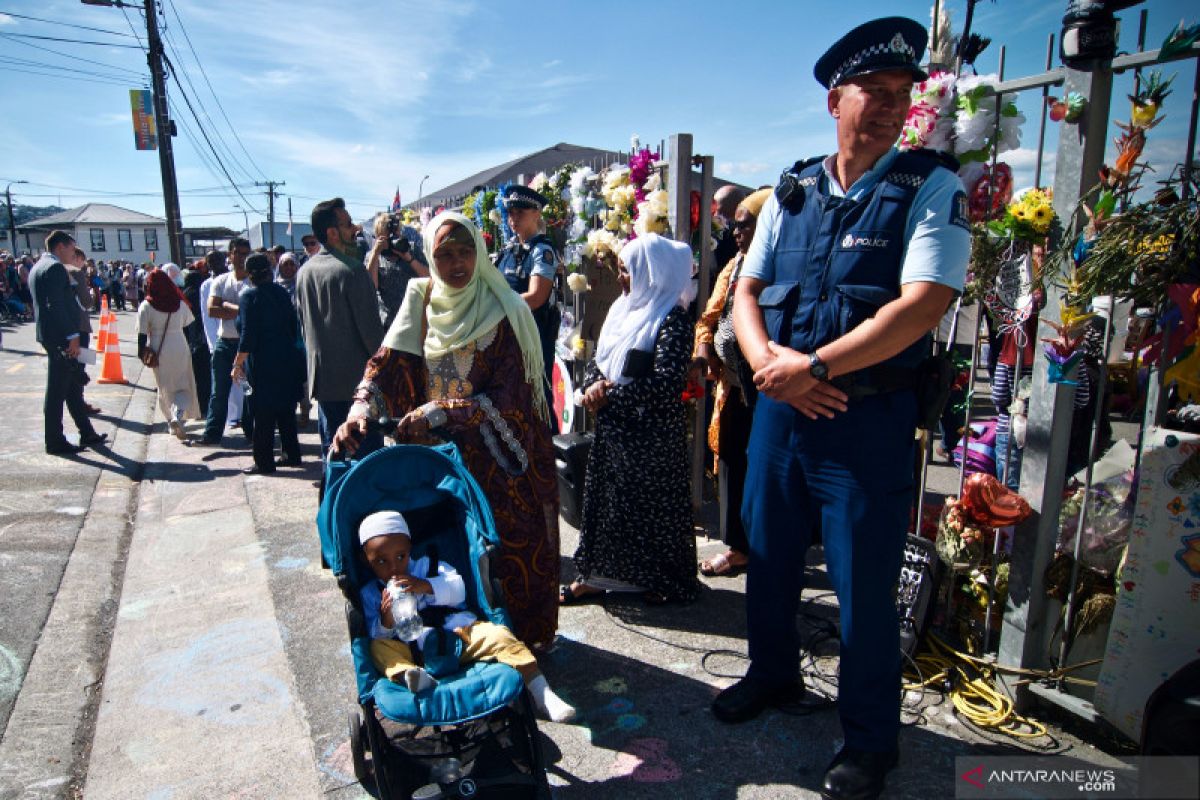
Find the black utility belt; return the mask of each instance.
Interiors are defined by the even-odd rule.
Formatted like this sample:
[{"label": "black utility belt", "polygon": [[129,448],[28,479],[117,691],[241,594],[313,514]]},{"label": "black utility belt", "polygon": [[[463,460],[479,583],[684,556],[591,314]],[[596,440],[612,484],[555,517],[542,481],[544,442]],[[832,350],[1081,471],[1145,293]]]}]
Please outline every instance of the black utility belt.
[{"label": "black utility belt", "polygon": [[830,379],[830,384],[844,392],[851,401],[868,397],[900,391],[911,390],[916,387],[918,371],[914,368],[907,367],[875,366]]}]

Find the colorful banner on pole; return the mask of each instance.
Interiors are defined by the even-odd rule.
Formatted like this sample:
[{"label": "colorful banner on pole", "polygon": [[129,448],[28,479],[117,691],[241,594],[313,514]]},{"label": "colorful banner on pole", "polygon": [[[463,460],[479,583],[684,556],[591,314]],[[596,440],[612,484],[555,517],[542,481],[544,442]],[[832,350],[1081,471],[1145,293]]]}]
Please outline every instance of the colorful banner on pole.
[{"label": "colorful banner on pole", "polygon": [[156,129],[153,109],[152,94],[150,90],[130,90],[131,104],[136,150],[153,150],[157,149]]}]

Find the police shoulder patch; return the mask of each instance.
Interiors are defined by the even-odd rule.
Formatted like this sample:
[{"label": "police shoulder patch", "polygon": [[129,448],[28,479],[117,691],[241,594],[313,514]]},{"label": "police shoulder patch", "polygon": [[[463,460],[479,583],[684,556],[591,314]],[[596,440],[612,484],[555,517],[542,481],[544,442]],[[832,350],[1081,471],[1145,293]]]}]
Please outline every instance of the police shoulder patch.
[{"label": "police shoulder patch", "polygon": [[549,247],[545,247],[542,252],[542,257],[543,261],[547,264],[555,264],[555,257],[553,249]]},{"label": "police shoulder patch", "polygon": [[952,198],[949,223],[958,226],[970,231],[969,207],[966,194],[962,191],[957,191]]}]

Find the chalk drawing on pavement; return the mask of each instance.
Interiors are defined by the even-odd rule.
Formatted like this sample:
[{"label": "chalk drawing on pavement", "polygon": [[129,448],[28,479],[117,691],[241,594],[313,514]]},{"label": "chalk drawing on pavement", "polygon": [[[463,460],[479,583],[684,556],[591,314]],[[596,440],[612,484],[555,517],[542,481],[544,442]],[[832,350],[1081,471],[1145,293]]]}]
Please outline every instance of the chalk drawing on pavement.
[{"label": "chalk drawing on pavement", "polygon": [[275,562],[274,567],[278,569],[289,570],[301,569],[308,565],[310,560],[302,557],[284,557]]},{"label": "chalk drawing on pavement", "polygon": [[640,738],[630,740],[616,757],[609,770],[612,777],[627,778],[638,783],[662,783],[679,781],[682,774],[680,767],[668,754],[668,741],[657,738]]},{"label": "chalk drawing on pavement", "polygon": [[627,691],[627,684],[625,680],[619,676],[610,678],[597,682],[593,687],[595,691],[604,694],[618,695],[623,694]]},{"label": "chalk drawing on pavement", "polygon": [[194,640],[186,647],[162,653],[148,660],[144,673],[152,677],[138,693],[136,700],[142,705],[193,717],[205,710],[204,718],[208,723],[238,726],[267,724],[291,709],[292,700],[287,683],[262,668],[277,657],[278,634],[275,621],[266,619],[243,619],[220,625]]},{"label": "chalk drawing on pavement", "polygon": [[19,690],[23,676],[22,665],[14,653],[6,645],[0,644],[0,700],[7,700],[16,696]]},{"label": "chalk drawing on pavement", "polygon": [[318,766],[321,771],[339,783],[352,783],[357,780],[353,771],[353,763],[350,745],[348,740],[343,740],[339,743],[331,744],[325,749]]}]

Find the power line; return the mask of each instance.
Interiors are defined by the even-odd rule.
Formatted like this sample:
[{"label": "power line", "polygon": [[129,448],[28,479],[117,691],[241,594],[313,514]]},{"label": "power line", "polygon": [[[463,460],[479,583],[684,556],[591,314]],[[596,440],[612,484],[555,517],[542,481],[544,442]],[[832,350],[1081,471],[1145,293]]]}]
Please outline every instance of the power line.
[{"label": "power line", "polygon": [[7,11],[0,11],[0,15],[11,17],[52,24],[56,26],[73,28],[114,35],[129,38],[130,35],[122,32],[106,29],[80,25],[30,16]]},{"label": "power line", "polygon": [[245,154],[250,163],[265,181],[266,175],[257,164],[245,146],[228,116],[216,92],[212,85],[191,41],[184,24],[172,0],[168,0],[167,4],[176,18],[181,31],[206,84],[210,90],[221,114],[225,120],[239,146]]},{"label": "power line", "polygon": [[237,183],[229,173],[208,136],[186,93],[175,75],[176,70],[172,69],[171,73],[175,80],[179,93],[196,123],[201,135],[208,146],[220,170],[224,174],[230,185],[246,205],[257,214],[262,214],[261,210],[255,209],[238,187]]},{"label": "power line", "polygon": [[[201,134],[208,146],[216,165],[229,184],[246,205],[257,214],[263,213],[255,208],[241,192],[238,184],[229,174],[207,134],[182,86],[179,82],[176,71],[163,51],[162,59],[170,69],[171,75],[175,80],[176,85]],[[216,179],[221,180],[207,155],[196,144],[197,138],[182,116],[178,116],[178,121],[189,134],[194,151]],[[126,12],[125,6],[120,6],[122,14],[135,37],[149,58],[149,53],[142,44],[140,36]]]},{"label": "power line", "polygon": [[137,46],[124,44],[90,40],[83,40],[67,38],[27,34],[5,33],[4,36],[10,38],[14,37],[19,38],[88,45],[93,45],[133,49],[138,49]]},{"label": "power line", "polygon": [[[241,174],[241,176],[253,182],[254,177],[241,162],[218,129],[193,82],[186,68],[183,72],[183,77],[191,91],[206,120],[210,123],[209,129],[218,143],[222,146],[226,157]],[[170,48],[173,55],[178,59],[178,50],[168,31],[163,29],[164,40]],[[167,58],[167,63],[178,82],[177,71],[173,62]]]},{"label": "power line", "polygon": [[187,135],[187,140],[197,158],[201,161],[212,177],[223,184],[221,190],[225,193],[225,197],[231,201],[235,201],[237,197],[224,183],[224,179],[213,161],[212,157],[199,145],[200,137],[195,133],[185,117],[181,116],[176,120]]},{"label": "power line", "polygon": [[104,79],[82,77],[82,76],[59,74],[51,72],[45,72],[13,66],[6,66],[5,71],[75,81],[114,86],[128,87],[128,81],[116,81]]},{"label": "power line", "polygon": [[8,56],[0,56],[0,61],[22,67],[40,68],[77,73],[95,78],[112,79],[126,85],[130,82],[130,78],[114,73],[102,73],[91,70],[76,69],[55,64]]},{"label": "power line", "polygon": [[11,34],[0,32],[0,38],[4,38],[9,39],[15,43],[19,44],[44,52],[49,53],[73,60],[104,67],[122,72],[127,72],[138,77],[140,79],[144,77],[142,73],[137,71],[122,67],[81,57],[70,53],[66,53],[47,47],[43,45],[39,45],[17,39],[11,39]]}]

